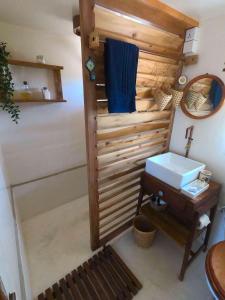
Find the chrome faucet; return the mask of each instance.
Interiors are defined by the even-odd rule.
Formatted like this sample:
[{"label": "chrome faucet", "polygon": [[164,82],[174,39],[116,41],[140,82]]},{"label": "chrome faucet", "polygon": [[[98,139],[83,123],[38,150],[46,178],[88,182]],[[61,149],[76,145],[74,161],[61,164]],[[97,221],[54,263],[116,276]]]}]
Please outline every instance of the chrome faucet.
[{"label": "chrome faucet", "polygon": [[189,152],[191,147],[191,144],[193,140],[193,134],[194,126],[191,126],[186,129],[185,139],[188,139],[187,143],[185,147],[186,151],[185,157],[188,157],[189,156]]}]

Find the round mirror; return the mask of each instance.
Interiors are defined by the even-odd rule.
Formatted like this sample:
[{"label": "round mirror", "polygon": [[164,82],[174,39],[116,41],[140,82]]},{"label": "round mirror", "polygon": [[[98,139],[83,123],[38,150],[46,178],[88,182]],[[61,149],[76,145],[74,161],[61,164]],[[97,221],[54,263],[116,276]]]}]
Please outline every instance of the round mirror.
[{"label": "round mirror", "polygon": [[187,85],[184,90],[184,94],[183,98],[181,102],[181,107],[184,113],[188,116],[195,119],[203,119],[208,117],[216,113],[222,106],[224,102],[225,95],[225,91],[224,84],[222,80],[216,76],[208,74],[206,74],[197,77],[190,81]]}]

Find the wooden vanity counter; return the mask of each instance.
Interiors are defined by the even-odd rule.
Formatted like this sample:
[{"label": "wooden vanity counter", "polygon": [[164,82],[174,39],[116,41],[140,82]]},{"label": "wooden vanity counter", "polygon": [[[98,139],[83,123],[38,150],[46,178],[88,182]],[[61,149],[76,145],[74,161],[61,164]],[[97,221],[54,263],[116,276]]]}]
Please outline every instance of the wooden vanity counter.
[{"label": "wooden vanity counter", "polygon": [[[192,199],[182,193],[178,190],[161,181],[145,172],[141,175],[141,186],[138,203],[137,214],[141,212],[148,217],[151,222],[156,228],[172,238],[179,244],[185,248],[184,256],[179,278],[182,281],[187,268],[197,255],[202,251],[206,251],[214,218],[219,198],[219,194],[221,189],[221,185],[211,180],[209,189],[194,199]],[[165,211],[159,212],[151,208],[150,204],[142,205],[142,200],[145,195],[159,195],[159,192],[161,197],[168,205]],[[201,231],[197,229],[200,216],[208,212],[210,211],[210,219],[211,223]],[[192,245],[195,239],[201,234],[203,230],[206,230],[205,238],[203,243],[196,252],[192,251]]]}]

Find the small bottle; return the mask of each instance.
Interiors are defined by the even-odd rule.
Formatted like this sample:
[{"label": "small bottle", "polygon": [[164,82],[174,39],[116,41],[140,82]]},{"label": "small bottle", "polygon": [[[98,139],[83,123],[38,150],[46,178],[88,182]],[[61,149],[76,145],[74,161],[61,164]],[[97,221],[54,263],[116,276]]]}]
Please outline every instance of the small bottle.
[{"label": "small bottle", "polygon": [[47,100],[51,100],[51,94],[48,88],[47,87],[43,87],[42,90],[43,98]]},{"label": "small bottle", "polygon": [[36,58],[37,62],[40,63],[45,64],[45,59],[43,55],[37,55]]},{"label": "small bottle", "polygon": [[32,98],[32,93],[30,89],[27,81],[23,81],[23,85],[22,90],[20,94],[22,100],[31,100]]}]

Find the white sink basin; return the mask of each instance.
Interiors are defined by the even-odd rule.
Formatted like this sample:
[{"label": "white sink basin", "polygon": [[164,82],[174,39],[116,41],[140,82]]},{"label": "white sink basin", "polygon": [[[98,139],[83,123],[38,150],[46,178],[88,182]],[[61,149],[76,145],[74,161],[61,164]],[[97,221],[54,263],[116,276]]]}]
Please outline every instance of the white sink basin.
[{"label": "white sink basin", "polygon": [[177,189],[181,189],[182,187],[198,178],[199,172],[205,168],[205,165],[201,163],[184,157],[170,152],[162,154],[148,158],[146,161],[145,171],[151,175],[172,186]]}]

